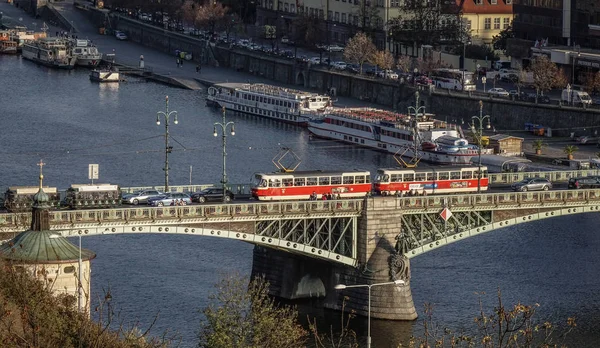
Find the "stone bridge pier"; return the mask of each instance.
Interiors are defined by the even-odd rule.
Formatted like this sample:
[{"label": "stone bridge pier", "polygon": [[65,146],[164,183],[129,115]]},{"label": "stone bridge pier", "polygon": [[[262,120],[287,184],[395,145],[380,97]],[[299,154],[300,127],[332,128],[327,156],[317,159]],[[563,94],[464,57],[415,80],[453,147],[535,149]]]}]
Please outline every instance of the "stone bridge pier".
[{"label": "stone bridge pier", "polygon": [[296,299],[312,297],[322,297],[326,308],[338,310],[353,311],[358,315],[368,316],[368,287],[334,290],[336,284],[357,285],[383,283],[401,279],[405,281],[405,285],[388,285],[371,287],[371,317],[379,319],[398,320],[413,320],[417,318],[410,286],[410,264],[408,258],[396,252],[396,237],[400,231],[401,213],[394,204],[394,200],[368,198],[364,207],[362,215],[358,220],[358,233],[357,242],[358,261],[355,267],[325,261],[283,251],[257,246],[254,250],[252,276],[264,275],[269,282],[272,295],[288,299]]}]

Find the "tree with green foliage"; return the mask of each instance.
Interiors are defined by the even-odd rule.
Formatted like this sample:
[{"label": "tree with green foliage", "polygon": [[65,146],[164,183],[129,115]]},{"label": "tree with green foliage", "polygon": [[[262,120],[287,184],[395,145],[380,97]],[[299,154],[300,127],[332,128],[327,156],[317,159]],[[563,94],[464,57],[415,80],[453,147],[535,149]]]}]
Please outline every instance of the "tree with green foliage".
[{"label": "tree with green foliage", "polygon": [[305,347],[308,334],[297,321],[298,313],[294,308],[284,305],[278,306],[268,294],[269,283],[262,278],[254,278],[249,284],[246,278],[235,275],[226,277],[216,285],[217,292],[208,296],[210,303],[202,312],[206,318],[201,322],[199,334],[199,348],[286,348]]},{"label": "tree with green foliage", "polygon": [[500,31],[499,35],[495,35],[492,39],[492,45],[495,50],[499,50],[506,51],[508,38],[509,39],[514,38],[515,36],[512,26],[510,26]]}]

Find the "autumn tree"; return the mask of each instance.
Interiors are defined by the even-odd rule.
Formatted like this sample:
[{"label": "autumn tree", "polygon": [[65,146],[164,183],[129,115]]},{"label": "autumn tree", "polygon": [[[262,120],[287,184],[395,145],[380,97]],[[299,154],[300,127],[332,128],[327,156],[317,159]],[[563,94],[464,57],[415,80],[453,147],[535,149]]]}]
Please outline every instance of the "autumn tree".
[{"label": "autumn tree", "polygon": [[359,74],[362,74],[362,69],[364,63],[369,61],[377,50],[375,46],[369,37],[363,32],[359,32],[347,42],[343,55],[345,59],[360,66]]},{"label": "autumn tree", "polygon": [[600,91],[600,72],[592,73],[594,72],[587,72],[583,77],[583,86],[585,90],[589,93],[593,93],[596,91]]},{"label": "autumn tree", "polygon": [[560,87],[565,83],[564,73],[558,68],[556,64],[552,62],[545,56],[538,56],[533,61],[530,67],[530,70],[533,75],[533,86],[535,87],[537,95],[556,87]]},{"label": "autumn tree", "polygon": [[187,0],[182,7],[182,17],[196,26],[206,28],[213,34],[218,24],[226,15],[228,11],[228,8],[224,6],[219,2],[207,0],[200,4],[197,3],[192,0]]},{"label": "autumn tree", "polygon": [[373,64],[385,71],[385,76],[387,79],[387,71],[391,69],[394,65],[395,61],[393,56],[390,51],[383,50],[381,51],[376,51],[371,57],[369,61]]},{"label": "autumn tree", "polygon": [[205,317],[201,324],[199,335],[199,348],[261,347],[268,348],[287,347],[285,348],[305,347],[308,334],[297,321],[298,314],[296,310],[286,305],[278,306],[268,294],[268,283],[262,278],[256,278],[248,284],[248,280],[239,276],[230,276],[221,280],[216,286],[217,292],[209,296],[209,305],[202,311]]}]

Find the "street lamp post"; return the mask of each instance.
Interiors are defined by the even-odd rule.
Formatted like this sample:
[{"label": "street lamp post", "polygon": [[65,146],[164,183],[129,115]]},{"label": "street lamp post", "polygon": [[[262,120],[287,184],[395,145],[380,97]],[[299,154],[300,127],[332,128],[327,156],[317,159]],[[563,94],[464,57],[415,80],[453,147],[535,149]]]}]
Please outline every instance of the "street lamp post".
[{"label": "street lamp post", "polygon": [[222,178],[221,182],[223,187],[223,203],[227,202],[228,195],[227,194],[227,185],[226,162],[226,155],[227,157],[226,148],[226,139],[227,135],[226,133],[228,125],[232,127],[230,133],[233,137],[235,135],[234,122],[230,121],[231,122],[226,122],[226,110],[223,106],[222,111],[223,118],[221,123],[218,122],[214,123],[214,130],[213,134],[216,138],[218,135],[217,130],[217,126],[220,126],[222,130],[222,139],[223,171]]},{"label": "street lamp post", "polygon": [[82,256],[81,235],[81,231],[78,232],[79,246],[78,244],[79,248],[78,269],[78,311],[81,312],[82,308]]},{"label": "street lamp post", "polygon": [[165,99],[166,105],[166,112],[159,111],[157,114],[156,124],[160,126],[160,116],[163,115],[165,119],[165,166],[163,169],[165,172],[165,192],[169,192],[169,166],[168,157],[172,150],[172,146],[169,146],[169,122],[171,115],[174,115],[174,124],[178,124],[177,111],[170,111],[168,106],[169,102],[168,95]]},{"label": "street lamp post", "polygon": [[413,78],[413,84],[416,85],[416,76],[418,72],[418,68],[414,68],[413,73],[414,71]]},{"label": "street lamp post", "polygon": [[343,284],[339,284],[334,287],[337,290],[343,290],[349,288],[357,288],[364,287],[368,288],[368,331],[367,344],[367,348],[371,348],[371,322],[370,318],[371,310],[371,288],[376,286],[391,285],[403,285],[406,283],[401,279],[390,282],[379,283],[371,284],[347,285]]},{"label": "street lamp post", "polygon": [[582,54],[578,51],[576,55],[575,52],[571,52],[572,58],[572,78],[571,85],[574,86],[575,70],[574,71],[575,63],[575,59],[580,57],[581,55]]},{"label": "street lamp post", "polygon": [[[477,141],[478,145],[478,173],[477,192],[480,193],[481,189],[481,155],[482,149],[483,123],[486,118],[488,121],[485,127],[487,129],[491,129],[490,119],[490,115],[483,115],[483,103],[480,99],[479,104],[480,110],[478,116],[472,116],[472,120],[471,129]],[[478,129],[475,125],[475,121],[478,121]]]}]

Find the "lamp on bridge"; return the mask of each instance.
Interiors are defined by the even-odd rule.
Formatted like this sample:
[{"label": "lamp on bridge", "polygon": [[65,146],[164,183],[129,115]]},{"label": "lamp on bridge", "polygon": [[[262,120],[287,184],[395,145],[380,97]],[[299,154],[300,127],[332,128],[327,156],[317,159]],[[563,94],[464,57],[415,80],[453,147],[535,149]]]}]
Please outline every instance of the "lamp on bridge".
[{"label": "lamp on bridge", "polygon": [[[490,119],[490,115],[483,115],[483,103],[480,99],[479,104],[479,116],[472,116],[471,132],[472,131],[478,146],[478,173],[477,192],[480,193],[481,189],[481,158],[482,150],[483,124],[487,118],[487,123],[485,126],[486,130],[491,128]],[[475,121],[477,121],[478,128],[477,126]]]},{"label": "lamp on bridge", "polygon": [[371,288],[376,286],[393,285],[405,285],[405,281],[399,279],[391,282],[387,282],[371,284],[348,285],[342,284],[335,285],[334,289],[339,290],[343,290],[349,288],[359,288],[364,287],[368,288],[368,323],[367,344],[367,348],[371,348],[371,329],[370,331],[371,323],[370,317],[371,311]]},{"label": "lamp on bridge", "polygon": [[166,103],[166,112],[161,111],[157,112],[156,124],[160,126],[160,115],[164,116],[165,120],[165,166],[163,169],[165,172],[165,192],[169,192],[169,166],[168,157],[172,150],[172,146],[169,146],[169,122],[172,115],[174,116],[174,124],[178,124],[177,111],[169,111],[169,100],[167,95],[165,99]]},{"label": "lamp on bridge", "polygon": [[222,131],[222,137],[223,159],[223,171],[222,178],[221,182],[223,187],[223,202],[226,203],[228,199],[227,190],[226,158],[227,154],[226,151],[226,147],[227,127],[231,125],[230,133],[233,137],[235,135],[234,122],[230,121],[231,122],[226,122],[226,110],[224,106],[222,109],[222,114],[223,118],[221,123],[218,122],[214,123],[214,130],[213,134],[216,138],[218,135],[217,130],[217,126],[220,126]]}]

